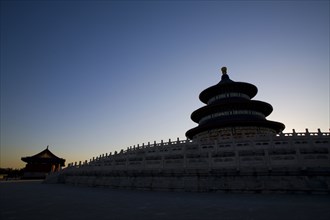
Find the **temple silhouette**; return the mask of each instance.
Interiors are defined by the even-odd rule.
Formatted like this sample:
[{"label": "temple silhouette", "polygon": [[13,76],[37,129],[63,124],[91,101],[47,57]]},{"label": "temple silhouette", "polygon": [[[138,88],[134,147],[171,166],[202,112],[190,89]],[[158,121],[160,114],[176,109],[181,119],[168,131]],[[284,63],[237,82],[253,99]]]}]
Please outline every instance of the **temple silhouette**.
[{"label": "temple silhouette", "polygon": [[200,93],[199,98],[206,105],[194,111],[191,115],[191,119],[199,125],[186,132],[186,140],[171,140],[131,146],[124,150],[102,154],[89,160],[70,163],[68,167],[47,177],[45,182],[92,186],[104,186],[116,188],[142,189],[147,190],[190,191],[289,192],[330,193],[330,132],[311,132],[307,131],[301,132],[283,133],[284,124],[266,119],[271,113],[273,109],[271,105],[262,101],[252,100],[257,93],[257,87],[249,83],[232,81],[227,73],[227,68],[223,66],[221,81],[217,84],[206,89]]},{"label": "temple silhouette", "polygon": [[60,158],[55,155],[49,150],[49,146],[47,146],[47,148],[39,153],[35,155],[26,157],[22,157],[21,160],[27,163],[24,169],[24,173],[23,178],[28,179],[34,179],[45,178],[48,173],[53,172],[57,172],[61,170],[65,165],[65,160],[66,159]]},{"label": "temple silhouette", "polygon": [[227,74],[227,67],[222,67],[222,79],[218,84],[208,88],[201,92],[199,96],[200,100],[207,105],[193,112],[191,118],[194,122],[199,123],[198,127],[192,129],[186,132],[186,136],[190,139],[215,138],[226,136],[233,136],[234,138],[249,137],[259,134],[277,134],[283,131],[285,127],[282,123],[270,121],[266,120],[266,117],[274,110],[270,104],[260,101],[251,100],[257,93],[257,87],[251,84],[242,82],[235,82],[231,80]]}]

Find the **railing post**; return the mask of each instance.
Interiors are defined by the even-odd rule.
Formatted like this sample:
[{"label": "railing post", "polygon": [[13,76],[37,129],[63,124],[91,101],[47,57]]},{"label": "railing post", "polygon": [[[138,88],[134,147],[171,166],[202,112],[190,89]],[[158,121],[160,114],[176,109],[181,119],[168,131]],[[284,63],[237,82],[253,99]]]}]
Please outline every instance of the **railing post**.
[{"label": "railing post", "polygon": [[310,134],[308,129],[306,127],[305,132],[306,130],[306,136],[309,136]]}]

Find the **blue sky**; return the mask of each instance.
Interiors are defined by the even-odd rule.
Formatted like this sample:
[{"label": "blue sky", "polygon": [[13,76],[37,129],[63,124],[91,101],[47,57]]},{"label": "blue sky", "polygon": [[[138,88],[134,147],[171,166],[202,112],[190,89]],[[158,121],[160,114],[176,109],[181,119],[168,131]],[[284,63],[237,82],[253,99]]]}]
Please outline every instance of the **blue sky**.
[{"label": "blue sky", "polygon": [[267,119],[283,122],[286,126],[285,132],[306,130],[315,131],[319,128],[324,131],[329,131],[329,1],[310,1],[138,1],[26,1],[1,1],[1,167],[25,167],[20,157],[34,155],[49,146],[52,152],[70,162],[82,160],[138,144],[178,138],[185,139],[185,131],[197,125],[189,119],[192,112],[203,105],[198,98],[199,93],[204,89],[217,83],[220,79],[220,68],[225,65],[232,80],[252,83],[257,86],[259,91],[255,99],[270,103],[275,110]]}]

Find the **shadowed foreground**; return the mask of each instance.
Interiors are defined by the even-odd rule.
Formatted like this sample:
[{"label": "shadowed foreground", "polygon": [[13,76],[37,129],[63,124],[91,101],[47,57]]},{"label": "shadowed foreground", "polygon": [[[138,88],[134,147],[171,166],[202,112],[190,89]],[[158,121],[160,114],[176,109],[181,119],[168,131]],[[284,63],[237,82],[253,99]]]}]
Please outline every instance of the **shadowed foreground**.
[{"label": "shadowed foreground", "polygon": [[0,219],[6,220],[11,219],[103,219],[184,219],[265,219],[330,219],[330,195],[294,195],[264,194],[233,194],[209,193],[165,192],[118,190],[107,188],[99,188],[79,187],[67,185],[55,184],[43,184],[39,181],[27,181],[23,182],[0,182],[0,210],[1,214]]}]

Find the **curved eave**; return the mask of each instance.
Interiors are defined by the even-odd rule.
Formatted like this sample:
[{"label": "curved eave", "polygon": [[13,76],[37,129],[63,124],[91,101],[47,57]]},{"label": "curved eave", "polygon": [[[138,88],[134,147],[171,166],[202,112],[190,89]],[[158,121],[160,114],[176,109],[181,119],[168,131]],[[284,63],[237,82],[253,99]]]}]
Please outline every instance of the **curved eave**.
[{"label": "curved eave", "polygon": [[265,115],[266,118],[273,110],[272,106],[268,103],[256,100],[250,100],[248,101],[237,101],[222,103],[217,103],[213,105],[208,105],[200,108],[195,111],[191,114],[191,118],[194,122],[198,123],[201,118],[210,114],[212,114],[220,111],[241,110],[254,110],[260,112]]},{"label": "curved eave", "polygon": [[21,160],[27,163],[34,163],[32,162],[39,163],[59,163],[64,165],[65,161],[65,159],[59,158],[43,158],[27,157],[22,157]]},{"label": "curved eave", "polygon": [[226,93],[231,92],[237,92],[245,94],[252,98],[256,95],[258,91],[257,87],[251,84],[242,82],[234,82],[232,81],[228,83],[221,83],[221,82],[216,85],[210,87],[206,89],[200,93],[199,98],[203,103],[207,104],[208,100],[213,97],[217,95]]},{"label": "curved eave", "polygon": [[186,137],[192,140],[194,136],[199,133],[210,130],[228,127],[235,127],[239,126],[244,127],[248,127],[252,126],[268,128],[272,129],[277,133],[279,133],[283,131],[285,127],[285,125],[279,122],[265,120],[261,120],[257,121],[256,120],[252,121],[234,121],[230,120],[232,121],[223,121],[220,123],[210,123],[195,127],[196,128],[191,129],[186,132]]}]

